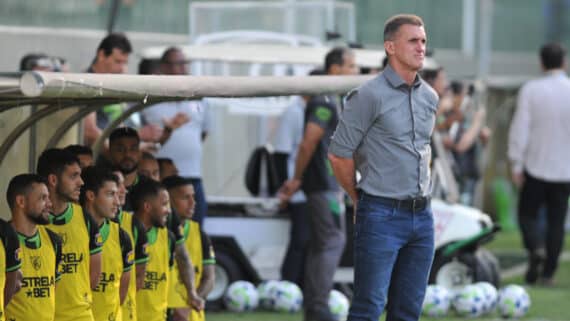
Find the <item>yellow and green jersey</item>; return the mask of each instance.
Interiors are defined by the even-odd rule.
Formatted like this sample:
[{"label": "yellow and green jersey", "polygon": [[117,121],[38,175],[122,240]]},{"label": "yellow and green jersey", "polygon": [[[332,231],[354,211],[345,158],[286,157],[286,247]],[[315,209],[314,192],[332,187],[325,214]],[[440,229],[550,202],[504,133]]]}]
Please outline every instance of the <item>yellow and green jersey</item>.
[{"label": "yellow and green jersey", "polygon": [[164,321],[166,316],[169,280],[169,271],[173,264],[174,257],[175,243],[174,237],[167,228],[159,228],[153,227],[148,230],[147,235],[148,244],[147,249],[149,256],[149,260],[147,264],[143,287],[137,292],[136,296],[137,316],[139,321]]},{"label": "yellow and green jersey", "polygon": [[[130,213],[122,210],[117,216],[117,219],[121,227],[128,235],[130,240],[134,247],[134,252],[135,256],[134,261],[135,265],[144,264],[148,263],[147,242],[146,234],[140,221]],[[132,269],[128,292],[125,300],[122,305],[122,317],[123,321],[137,321],[136,308],[136,269]]]},{"label": "yellow and green jersey", "polygon": [[113,221],[106,220],[100,228],[103,245],[102,254],[102,267],[100,280],[97,286],[93,291],[93,314],[95,321],[122,321],[122,317],[120,299],[120,282],[123,273],[130,271],[134,260],[134,254],[129,236],[124,230],[120,228],[119,224]]},{"label": "yellow and green jersey", "polygon": [[10,224],[0,219],[0,321],[4,321],[5,317],[4,304],[5,306],[4,290],[6,283],[6,273],[17,271],[21,266],[21,259],[19,241],[17,236]]},{"label": "yellow and green jersey", "polygon": [[69,203],[67,209],[59,215],[50,215],[50,223],[49,228],[56,233],[62,240],[63,261],[60,269],[62,276],[56,288],[56,309],[55,316],[57,321],[93,321],[92,306],[92,293],[90,283],[90,255],[101,253],[101,236],[95,223],[89,215],[85,214],[80,206],[76,204]]},{"label": "yellow and green jersey", "polygon": [[61,275],[58,270],[61,262],[62,252],[62,243],[60,238],[53,232],[48,229],[44,226],[38,226],[36,234],[30,237],[20,234],[18,234],[22,256],[22,279],[20,291],[16,293],[6,308],[6,315],[8,320],[13,321],[24,321],[28,320],[41,321],[51,321],[55,320],[55,295],[56,282]]},{"label": "yellow and green jersey", "polygon": [[[197,289],[200,285],[203,273],[203,266],[211,264],[215,264],[215,255],[210,240],[200,227],[199,223],[186,219],[181,227],[181,233],[183,236],[184,244],[189,254],[191,260],[194,266],[195,276],[194,284]],[[175,265],[171,272],[169,291],[168,308],[175,308],[190,307],[187,303],[187,293],[185,285],[182,283],[177,266]],[[204,311],[196,311],[191,308],[190,320],[196,321],[205,319]]]}]

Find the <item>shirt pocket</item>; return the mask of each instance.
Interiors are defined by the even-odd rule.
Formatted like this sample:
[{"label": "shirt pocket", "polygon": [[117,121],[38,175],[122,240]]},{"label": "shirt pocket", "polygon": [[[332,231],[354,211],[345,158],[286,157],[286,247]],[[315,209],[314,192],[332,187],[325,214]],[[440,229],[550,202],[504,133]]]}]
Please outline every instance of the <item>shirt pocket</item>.
[{"label": "shirt pocket", "polygon": [[381,114],[380,121],[382,132],[387,137],[399,141],[409,137],[412,130],[410,108],[407,99],[402,99],[399,104],[395,104]]},{"label": "shirt pocket", "polygon": [[416,106],[419,110],[415,113],[416,117],[416,130],[420,139],[427,141],[429,141],[434,129],[436,116],[435,117],[437,106],[433,106],[429,103],[424,101],[425,102],[421,102]]}]

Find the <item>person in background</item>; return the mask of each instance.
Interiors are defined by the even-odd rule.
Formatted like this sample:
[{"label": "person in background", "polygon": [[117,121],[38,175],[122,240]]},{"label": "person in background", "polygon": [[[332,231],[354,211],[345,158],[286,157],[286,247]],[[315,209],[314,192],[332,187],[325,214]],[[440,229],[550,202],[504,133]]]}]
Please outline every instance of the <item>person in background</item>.
[{"label": "person in background", "polygon": [[21,258],[19,241],[16,233],[10,224],[1,219],[0,220],[0,302],[0,321],[5,321],[5,313],[4,308],[9,303],[12,298],[21,288],[22,272],[20,271],[21,265]]},{"label": "person in background", "polygon": [[174,176],[179,174],[178,170],[172,159],[168,158],[157,158],[157,159],[159,166],[160,179],[161,181],[165,178],[170,176]]},{"label": "person in background", "polygon": [[[279,192],[279,197],[283,203],[287,203],[296,191],[301,187],[308,200],[311,224],[311,239],[306,260],[305,275],[303,292],[304,302],[305,321],[336,321],[336,317],[331,313],[328,307],[328,297],[333,285],[333,277],[341,258],[345,243],[345,236],[344,197],[330,169],[330,164],[327,158],[327,152],[330,139],[337,125],[340,106],[339,97],[327,96],[323,95],[311,97],[305,109],[304,132],[302,140],[299,144],[293,177],[284,182]],[[355,61],[354,53],[348,48],[338,47],[330,50],[325,57],[325,70],[328,75],[355,75],[358,71]]]},{"label": "person in background", "polygon": [[160,171],[159,164],[156,158],[151,154],[147,152],[143,152],[141,159],[138,165],[138,174],[145,176],[156,181],[160,181]]},{"label": "person in background", "polygon": [[[166,132],[172,132],[171,136],[162,145],[158,152],[156,157],[166,157],[173,160],[181,176],[192,178],[197,202],[196,212],[193,219],[201,224],[206,216],[207,206],[202,180],[202,154],[203,144],[210,130],[210,117],[206,101],[191,100],[193,101],[167,102],[156,105],[143,111],[143,115],[146,122],[160,127]],[[164,53],[160,61],[160,72],[164,75],[188,75],[188,68],[189,62],[180,48],[170,47]],[[189,121],[185,123],[175,131],[163,119],[168,118],[175,118],[180,114],[185,115]]]},{"label": "person in background", "polygon": [[69,145],[64,148],[66,150],[74,154],[79,160],[81,169],[94,165],[93,152],[91,148],[83,145],[75,144],[73,145]]},{"label": "person in background", "polygon": [[[566,50],[560,43],[550,43],[541,47],[539,54],[544,75],[540,78],[527,82],[519,91],[516,110],[510,127],[508,145],[508,157],[511,163],[511,174],[513,182],[520,190],[518,209],[519,223],[524,245],[528,254],[528,269],[525,276],[525,280],[529,285],[538,283],[552,287],[565,237],[564,225],[568,209],[568,200],[570,193],[570,150],[567,146],[570,135],[570,109],[568,105],[570,98],[570,80],[566,74]],[[537,223],[539,208],[546,206],[546,233],[542,234]]]}]

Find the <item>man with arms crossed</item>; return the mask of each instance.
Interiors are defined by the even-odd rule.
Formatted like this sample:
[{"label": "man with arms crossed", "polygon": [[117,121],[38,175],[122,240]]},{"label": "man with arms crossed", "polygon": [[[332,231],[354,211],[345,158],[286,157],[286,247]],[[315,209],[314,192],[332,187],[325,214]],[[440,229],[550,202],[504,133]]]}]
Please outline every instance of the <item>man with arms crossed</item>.
[{"label": "man with arms crossed", "polygon": [[[356,205],[354,234],[355,268],[354,295],[348,318],[349,321],[378,320],[386,304],[387,315],[386,320],[418,321],[434,253],[434,229],[429,194],[430,180],[429,165],[431,156],[430,139],[435,123],[435,114],[438,101],[436,93],[417,74],[424,62],[426,47],[426,36],[422,19],[413,15],[397,15],[388,20],[384,29],[384,45],[388,59],[388,65],[382,74],[364,84],[348,95],[346,105],[330,145],[329,155],[336,177]],[[361,173],[362,178],[356,186],[355,169]]]},{"label": "man with arms crossed", "polygon": [[49,222],[49,211],[51,207],[47,185],[42,177],[34,174],[21,174],[11,179],[7,191],[7,201],[12,214],[12,225],[16,231],[21,246],[22,268],[23,277],[21,291],[16,293],[6,308],[6,316],[8,320],[15,321],[33,320],[40,321],[53,321],[55,317],[55,290],[56,282],[59,278],[58,267],[61,262],[62,247],[61,240],[55,233],[45,227]]},{"label": "man with arms crossed", "polygon": [[83,212],[82,208],[78,205],[80,191],[82,184],[80,163],[77,157],[70,152],[60,149],[48,149],[41,154],[38,160],[37,173],[47,180],[52,209],[49,228],[58,234],[62,239],[63,262],[61,267],[62,275],[56,290],[56,321],[93,321],[91,290],[98,285],[101,269],[101,240],[97,225],[89,215]]}]

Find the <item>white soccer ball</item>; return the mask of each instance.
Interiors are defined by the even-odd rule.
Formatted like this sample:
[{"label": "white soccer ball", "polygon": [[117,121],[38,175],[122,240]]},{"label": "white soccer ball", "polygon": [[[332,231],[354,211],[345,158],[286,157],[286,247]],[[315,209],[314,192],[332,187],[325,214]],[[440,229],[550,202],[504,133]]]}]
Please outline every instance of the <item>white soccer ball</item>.
[{"label": "white soccer ball", "polygon": [[231,311],[235,312],[239,312],[250,311],[256,309],[258,305],[258,294],[257,290],[253,284],[247,281],[236,281],[229,286],[225,294],[224,299],[225,306]]},{"label": "white soccer ball", "polygon": [[270,310],[274,308],[274,299],[271,295],[271,291],[279,285],[279,281],[273,280],[269,280],[263,282],[259,284],[257,288],[259,299],[259,306],[265,309]]},{"label": "white soccer ball", "polygon": [[333,289],[329,295],[328,305],[331,312],[337,319],[342,320],[346,320],[349,310],[349,306],[350,304],[348,298],[341,292],[337,290]]},{"label": "white soccer ball", "polygon": [[485,302],[484,312],[485,314],[490,313],[495,311],[498,300],[498,292],[497,290],[491,283],[487,282],[479,282],[475,284],[475,285],[479,287],[483,292],[483,294]]},{"label": "white soccer ball", "polygon": [[422,313],[427,316],[432,317],[442,317],[446,315],[451,305],[452,297],[451,292],[444,287],[440,285],[429,285],[427,288],[422,307]]},{"label": "white soccer ball", "polygon": [[453,305],[455,309],[461,316],[472,317],[476,317],[481,316],[484,312],[485,304],[485,300],[483,291],[480,287],[473,284],[471,284],[464,287],[464,288],[457,292],[453,300]]},{"label": "white soccer ball", "polygon": [[302,308],[303,302],[303,295],[301,290],[295,283],[287,281],[280,281],[270,289],[270,296],[273,302],[273,310],[281,312],[288,312],[292,313],[297,312]]},{"label": "white soccer ball", "polygon": [[505,318],[518,318],[524,316],[528,311],[531,305],[531,301],[529,296],[526,290],[522,286],[516,285],[508,285],[500,290],[499,294],[498,309],[501,316]]}]

